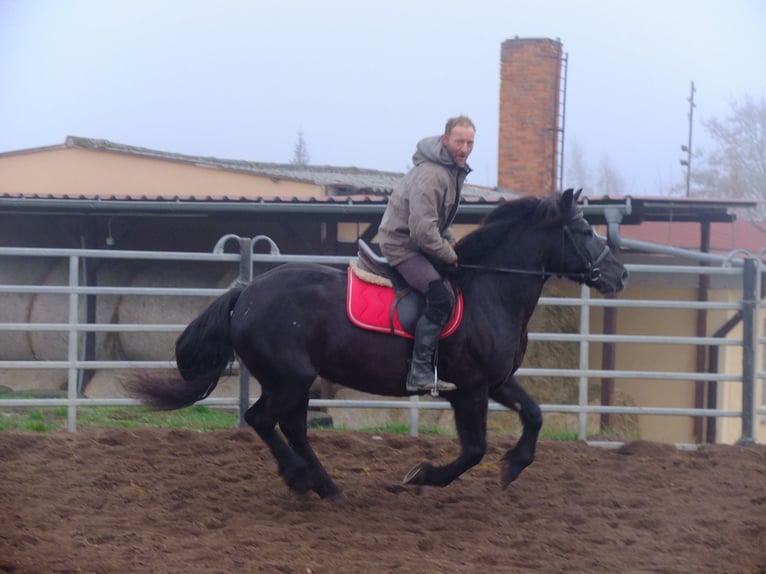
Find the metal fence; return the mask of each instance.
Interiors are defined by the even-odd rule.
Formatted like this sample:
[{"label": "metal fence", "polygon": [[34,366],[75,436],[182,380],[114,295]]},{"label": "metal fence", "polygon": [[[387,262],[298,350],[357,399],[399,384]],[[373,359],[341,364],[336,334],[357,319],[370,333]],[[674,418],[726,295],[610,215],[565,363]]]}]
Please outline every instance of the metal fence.
[{"label": "metal fence", "polygon": [[[577,298],[542,297],[539,305],[579,307],[579,333],[530,332],[529,341],[556,341],[576,343],[579,347],[578,368],[521,368],[519,376],[547,376],[570,378],[578,383],[577,404],[541,404],[543,412],[569,413],[578,416],[579,438],[586,439],[588,415],[605,413],[620,414],[742,418],[742,443],[755,442],[757,415],[766,415],[766,407],[756,404],[756,384],[766,380],[766,372],[756,370],[757,346],[766,344],[766,337],[759,333],[758,316],[765,303],[759,297],[762,266],[760,259],[747,257],[732,266],[627,265],[631,274],[705,275],[737,278],[742,288],[742,298],[736,302],[641,300],[591,298],[590,289],[583,286]],[[186,324],[140,324],[81,322],[82,297],[90,295],[114,295],[143,297],[172,296],[211,297],[225,292],[220,288],[89,286],[82,282],[83,262],[105,260],[213,262],[236,268],[239,281],[249,282],[253,276],[253,265],[272,265],[290,262],[313,262],[340,266],[348,263],[349,257],[284,255],[268,237],[242,238],[228,234],[222,238],[211,253],[25,248],[0,248],[0,258],[10,259],[51,258],[68,261],[68,280],[66,285],[0,284],[0,294],[59,294],[68,296],[67,321],[58,323],[24,322],[0,322],[0,332],[64,332],[67,337],[67,356],[65,360],[0,360],[0,369],[32,370],[51,369],[67,371],[67,398],[0,399],[0,407],[35,407],[66,406],[68,413],[68,430],[76,431],[78,407],[138,405],[137,401],[125,398],[86,398],[79,392],[84,371],[132,369],[164,369],[176,367],[172,361],[84,360],[81,340],[84,333],[180,333]],[[590,405],[588,399],[588,380],[601,378],[626,379],[699,380],[740,383],[743,387],[741,408],[729,409]],[[742,315],[743,337],[683,337],[656,335],[611,335],[591,332],[590,309],[599,308],[650,308],[723,310]],[[589,345],[604,343],[725,346],[742,347],[742,372],[736,374],[641,370],[607,370],[594,368],[589,363]],[[412,434],[417,434],[419,411],[423,409],[450,409],[447,401],[419,400],[414,396],[411,401],[312,399],[311,407],[409,409]],[[240,367],[240,392],[238,397],[209,398],[199,404],[239,407],[240,417],[251,403],[248,373]],[[265,243],[270,253],[254,253],[254,246]],[[238,246],[238,253],[225,253],[226,244]],[[506,410],[499,405],[490,403],[490,411]]]}]

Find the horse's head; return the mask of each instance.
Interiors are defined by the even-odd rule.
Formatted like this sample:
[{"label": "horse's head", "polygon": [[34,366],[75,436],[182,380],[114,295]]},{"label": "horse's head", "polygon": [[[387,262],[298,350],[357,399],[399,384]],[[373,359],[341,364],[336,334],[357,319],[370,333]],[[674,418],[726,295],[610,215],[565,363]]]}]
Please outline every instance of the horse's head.
[{"label": "horse's head", "polygon": [[540,198],[529,196],[500,205],[488,215],[479,227],[460,242],[457,249],[461,268],[541,276],[559,275],[588,285],[604,293],[616,293],[623,289],[627,274],[625,268],[612,254],[604,241],[598,237],[585,219],[577,202],[581,194],[570,189],[556,197]]},{"label": "horse's head", "polygon": [[591,226],[585,219],[577,203],[581,190],[575,192],[570,189],[562,193],[558,200],[559,214],[562,218],[562,246],[558,257],[553,250],[555,260],[552,264],[560,274],[597,289],[604,294],[620,292],[624,287],[628,274],[625,268],[610,251],[604,240],[598,237]]}]

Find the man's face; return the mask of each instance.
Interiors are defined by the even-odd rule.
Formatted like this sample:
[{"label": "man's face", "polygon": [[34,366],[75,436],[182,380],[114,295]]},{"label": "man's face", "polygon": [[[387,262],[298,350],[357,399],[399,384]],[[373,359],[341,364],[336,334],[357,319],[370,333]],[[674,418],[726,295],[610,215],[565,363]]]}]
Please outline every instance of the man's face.
[{"label": "man's face", "polygon": [[444,134],[441,138],[442,144],[446,147],[455,163],[461,167],[465,167],[468,157],[472,151],[474,143],[475,130],[469,126],[461,125],[455,125],[448,135]]}]

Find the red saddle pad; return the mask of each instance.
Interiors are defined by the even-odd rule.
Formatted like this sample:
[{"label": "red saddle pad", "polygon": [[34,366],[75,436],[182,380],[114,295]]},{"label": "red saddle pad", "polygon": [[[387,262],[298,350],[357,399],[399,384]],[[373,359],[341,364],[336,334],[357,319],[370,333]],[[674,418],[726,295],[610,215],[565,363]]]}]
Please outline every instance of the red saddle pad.
[{"label": "red saddle pad", "polygon": [[[405,330],[400,322],[398,310],[393,311],[393,326],[391,309],[395,301],[394,288],[367,282],[357,276],[349,266],[348,272],[346,309],[348,317],[354,325],[364,329],[384,333],[394,334],[405,338],[414,338],[414,335]],[[463,300],[462,293],[458,293],[456,304],[451,318],[445,326],[440,336],[442,339],[452,335],[459,326],[463,316]]]}]

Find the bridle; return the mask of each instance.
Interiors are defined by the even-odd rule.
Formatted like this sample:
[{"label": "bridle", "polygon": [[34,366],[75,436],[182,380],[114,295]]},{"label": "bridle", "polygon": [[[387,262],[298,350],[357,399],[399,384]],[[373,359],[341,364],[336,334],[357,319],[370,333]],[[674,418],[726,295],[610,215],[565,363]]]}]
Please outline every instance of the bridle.
[{"label": "bridle", "polygon": [[601,271],[599,266],[609,253],[609,247],[605,245],[597,257],[591,261],[587,254],[582,249],[575,240],[569,224],[581,218],[582,214],[578,214],[567,221],[567,222],[562,228],[563,233],[562,238],[562,253],[564,249],[563,242],[565,238],[569,240],[576,253],[584,263],[585,271],[578,273],[554,272],[543,269],[537,270],[532,270],[471,264],[458,264],[459,268],[501,273],[518,274],[545,277],[564,277],[583,282],[594,282],[599,280],[601,276]]},{"label": "bridle", "polygon": [[[585,273],[579,274],[587,281],[595,282],[599,280],[601,276],[601,271],[599,267],[609,252],[609,247],[605,244],[598,256],[591,262],[588,256],[575,241],[568,223],[563,226],[563,234],[570,240],[575,251],[585,264]],[[579,215],[569,221],[570,222],[583,217],[580,213]]]}]

